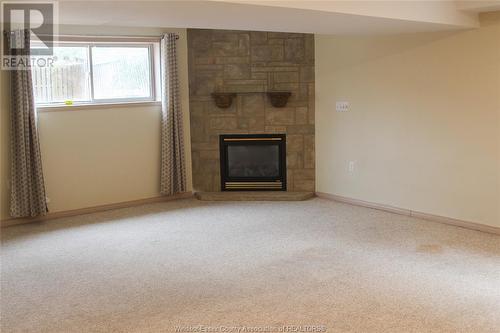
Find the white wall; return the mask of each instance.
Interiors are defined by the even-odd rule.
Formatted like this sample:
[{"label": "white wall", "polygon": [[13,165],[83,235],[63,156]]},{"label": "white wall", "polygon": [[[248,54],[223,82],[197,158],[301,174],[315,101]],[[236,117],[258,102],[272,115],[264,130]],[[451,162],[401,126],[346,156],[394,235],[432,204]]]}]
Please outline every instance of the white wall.
[{"label": "white wall", "polygon": [[[54,112],[39,112],[39,130],[44,174],[50,211],[56,212],[159,196],[160,140],[160,125],[161,105],[138,106],[100,107],[88,109],[66,109]],[[106,35],[159,35],[164,31],[177,32],[180,36],[178,43],[179,69],[181,88],[181,99],[184,116],[184,134],[188,181],[188,190],[192,189],[190,147],[188,76],[187,65],[187,37],[185,29],[149,29],[112,27],[80,27],[69,26],[60,28],[61,34]],[[9,120],[8,116],[10,95],[7,72],[2,71],[1,101],[1,168],[0,173],[1,219],[8,218],[9,204],[9,148],[8,136]]]},{"label": "white wall", "polygon": [[[317,191],[448,217],[500,227],[500,12],[481,15],[482,28],[474,30],[450,33],[427,33],[386,37],[350,37],[316,36],[316,129]],[[335,113],[335,101],[350,101],[351,110],[345,113]],[[351,175],[347,169],[350,161],[355,161],[355,170]]]}]

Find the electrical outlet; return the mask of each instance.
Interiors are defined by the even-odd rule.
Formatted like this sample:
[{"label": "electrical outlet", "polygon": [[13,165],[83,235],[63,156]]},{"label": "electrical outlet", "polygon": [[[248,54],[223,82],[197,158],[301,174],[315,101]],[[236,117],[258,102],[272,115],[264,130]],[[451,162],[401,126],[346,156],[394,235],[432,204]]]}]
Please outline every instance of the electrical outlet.
[{"label": "electrical outlet", "polygon": [[349,161],[348,166],[348,173],[351,175],[353,175],[355,170],[355,161]]},{"label": "electrical outlet", "polygon": [[339,112],[347,112],[349,109],[349,102],[345,101],[338,101],[340,102],[336,102],[336,111]]}]

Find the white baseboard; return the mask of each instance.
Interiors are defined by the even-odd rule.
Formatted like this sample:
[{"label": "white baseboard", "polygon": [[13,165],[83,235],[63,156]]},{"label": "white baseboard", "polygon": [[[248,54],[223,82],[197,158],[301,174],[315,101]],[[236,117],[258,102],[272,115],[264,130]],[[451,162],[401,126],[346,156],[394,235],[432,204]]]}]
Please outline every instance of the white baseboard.
[{"label": "white baseboard", "polygon": [[161,196],[124,202],[103,205],[78,209],[72,210],[49,213],[43,216],[30,218],[13,218],[2,220],[0,222],[1,228],[22,224],[45,221],[59,218],[68,217],[105,211],[136,206],[153,203],[163,202],[168,201],[189,198],[193,197],[193,192],[184,192],[170,196]]},{"label": "white baseboard", "polygon": [[[320,192],[315,192],[316,196],[322,198],[353,205],[375,209],[389,212],[401,215],[414,217],[431,221],[460,227],[493,234],[500,235],[500,227],[490,226],[473,222],[466,221],[405,209],[351,198]],[[79,209],[73,210],[50,213],[44,216],[31,218],[13,218],[0,221],[1,228],[5,227],[28,223],[45,221],[55,219],[111,210],[167,201],[189,198],[193,197],[193,192],[185,192],[171,196],[162,196],[104,205]]]},{"label": "white baseboard", "polygon": [[318,197],[348,204],[381,210],[401,215],[409,216],[435,222],[456,226],[469,229],[493,234],[500,235],[500,227],[496,227],[487,225],[440,216],[396,207],[350,198],[331,194],[322,192],[315,192]]}]

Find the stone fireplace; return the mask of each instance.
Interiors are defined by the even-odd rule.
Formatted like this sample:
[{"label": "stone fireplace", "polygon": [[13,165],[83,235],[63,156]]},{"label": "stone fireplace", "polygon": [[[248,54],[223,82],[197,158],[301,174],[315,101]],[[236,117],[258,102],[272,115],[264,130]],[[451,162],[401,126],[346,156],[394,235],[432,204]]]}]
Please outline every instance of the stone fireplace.
[{"label": "stone fireplace", "polygon": [[[188,29],[190,102],[190,114],[193,178],[194,191],[216,192],[223,190],[220,157],[220,138],[224,135],[234,135],[286,134],[286,159],[285,170],[286,178],[283,183],[288,191],[315,191],[314,120],[314,36],[309,34],[216,30]],[[283,91],[292,93],[283,107],[272,106],[267,92]],[[214,104],[213,93],[228,93],[234,96],[231,105],[225,109]]]}]

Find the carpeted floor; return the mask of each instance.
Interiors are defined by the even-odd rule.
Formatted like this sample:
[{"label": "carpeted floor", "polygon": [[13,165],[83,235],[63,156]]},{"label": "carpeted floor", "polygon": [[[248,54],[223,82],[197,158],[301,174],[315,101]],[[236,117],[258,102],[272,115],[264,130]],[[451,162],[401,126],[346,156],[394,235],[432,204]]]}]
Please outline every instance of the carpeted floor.
[{"label": "carpeted floor", "polygon": [[1,332],[209,332],[239,333],[255,331],[270,332],[292,325],[303,326],[285,328],[283,332],[313,331],[313,324],[318,332],[342,332],[500,332],[500,237],[492,235],[319,199],[302,202],[203,202],[189,199],[56,220],[51,222],[7,228],[2,231],[1,272]]}]

